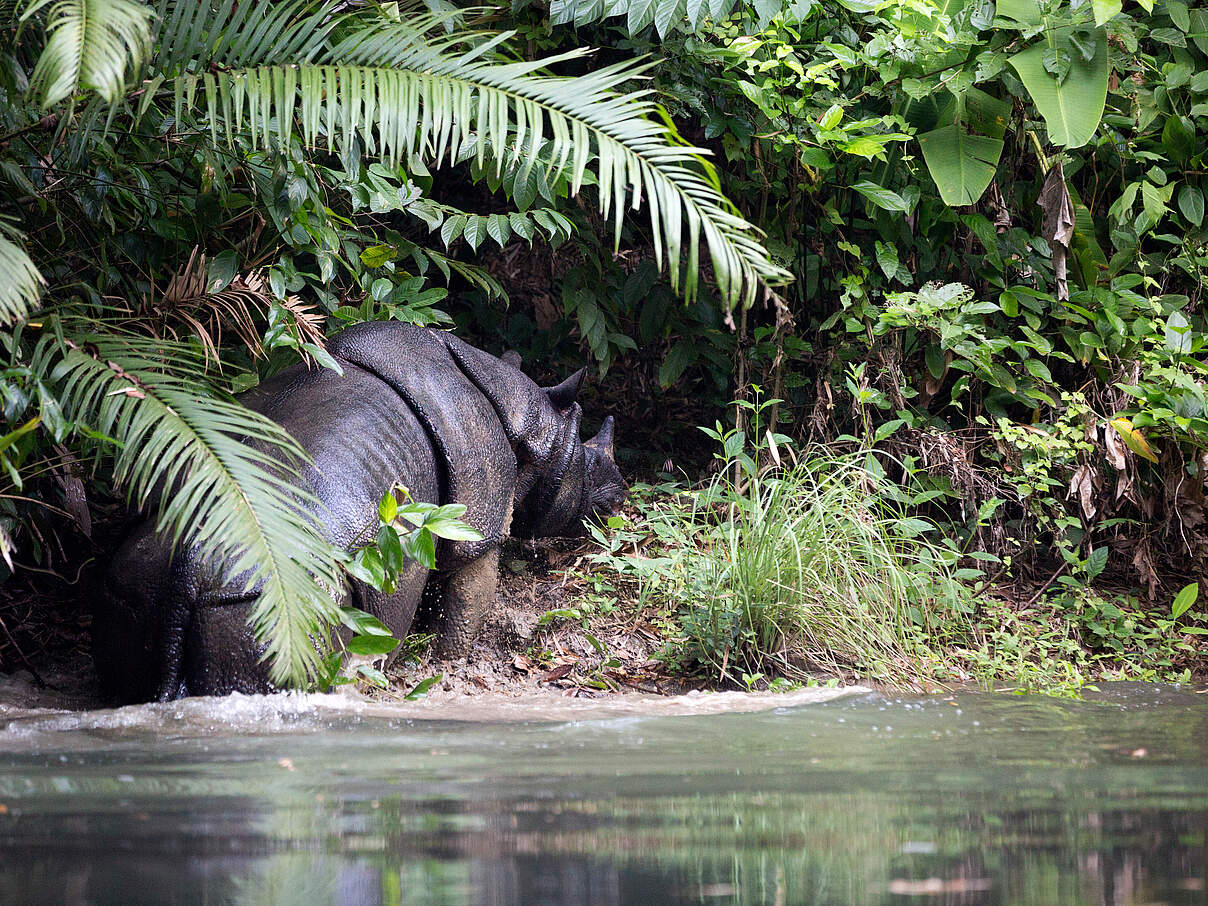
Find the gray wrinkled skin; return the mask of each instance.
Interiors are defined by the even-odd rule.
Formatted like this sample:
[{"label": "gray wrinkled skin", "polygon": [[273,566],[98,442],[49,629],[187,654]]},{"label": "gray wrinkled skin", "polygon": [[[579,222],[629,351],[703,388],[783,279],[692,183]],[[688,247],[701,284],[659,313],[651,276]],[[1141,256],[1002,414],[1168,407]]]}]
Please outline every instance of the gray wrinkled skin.
[{"label": "gray wrinkled skin", "polygon": [[[454,656],[467,652],[495,599],[500,539],[508,532],[524,537],[581,534],[585,518],[618,511],[626,494],[614,460],[612,418],[591,441],[580,440],[581,409],[575,400],[583,371],[554,388],[542,389],[520,371],[513,353],[501,360],[466,344],[449,333],[394,323],[368,323],[346,329],[328,345],[345,373],[294,366],[241,397],[243,403],[280,423],[312,457],[302,476],[322,505],[319,516],[331,541],[351,550],[376,536],[378,500],[398,482],[408,487],[415,501],[465,504],[465,519],[485,536],[480,542],[440,542],[435,573],[409,562],[392,596],[351,580],[345,600],[381,619],[399,639],[409,631],[422,599],[435,602],[429,618],[439,654]],[[148,519],[137,526],[111,560],[93,617],[94,655],[100,677],[110,693],[124,701],[170,700],[184,695],[268,692],[272,687],[246,620],[256,592],[244,593],[239,579],[192,548],[173,552]]]}]

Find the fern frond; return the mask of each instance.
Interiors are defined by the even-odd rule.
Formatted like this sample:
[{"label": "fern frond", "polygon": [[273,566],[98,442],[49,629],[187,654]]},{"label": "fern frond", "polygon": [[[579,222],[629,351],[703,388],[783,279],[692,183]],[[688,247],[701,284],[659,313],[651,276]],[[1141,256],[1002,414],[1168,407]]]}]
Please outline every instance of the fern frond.
[{"label": "fern frond", "polygon": [[314,514],[319,503],[302,490],[297,466],[306,458],[303,449],[281,428],[265,417],[208,392],[197,382],[197,363],[187,347],[142,338],[102,334],[87,336],[87,344],[67,349],[55,371],[63,389],[61,398],[70,417],[117,441],[115,475],[137,507],[153,502],[159,518],[159,531],[205,552],[247,591],[259,588],[250,619],[256,637],[266,643],[271,675],[276,684],[304,682],[315,676],[320,657],[314,641],[323,639],[336,617],[332,593],[342,585],[341,570]]},{"label": "fern frond", "polygon": [[[578,193],[594,153],[602,214],[612,218],[617,246],[625,207],[639,208],[645,194],[660,268],[666,254],[672,285],[690,300],[696,297],[700,238],[708,246],[721,295],[728,305],[753,301],[758,286],[787,283],[789,275],[770,260],[757,229],[737,214],[702,165],[706,150],[675,143],[669,126],[650,117],[658,111],[646,91],[620,92],[621,85],[643,76],[652,63],[639,61],[610,65],[571,79],[540,74],[551,65],[582,57],[587,51],[574,51],[532,62],[500,63],[488,59],[482,46],[463,52],[464,34],[430,38],[413,24],[357,15],[344,18],[336,43],[307,65],[265,64],[225,72],[182,75],[174,81],[177,117],[204,107],[214,139],[245,133],[256,146],[283,149],[292,143],[295,119],[306,145],[334,147],[357,137],[369,151],[392,163],[418,155],[437,163],[455,160],[462,146],[476,139],[480,164],[487,148],[508,149],[520,166],[519,180],[541,162],[541,148],[550,147],[550,178],[568,173],[572,193]],[[513,35],[505,32],[487,43],[504,41]]]},{"label": "fern frond", "polygon": [[37,305],[44,282],[43,277],[20,242],[22,235],[5,222],[0,219],[0,324],[6,325],[25,318]]},{"label": "fern frond", "polygon": [[47,40],[31,78],[31,88],[40,98],[42,105],[49,107],[86,89],[93,89],[109,104],[115,104],[123,96],[128,73],[140,67],[147,57],[151,46],[150,20],[153,12],[145,3],[127,0],[31,0],[22,17],[25,21],[49,4],[46,27]]}]

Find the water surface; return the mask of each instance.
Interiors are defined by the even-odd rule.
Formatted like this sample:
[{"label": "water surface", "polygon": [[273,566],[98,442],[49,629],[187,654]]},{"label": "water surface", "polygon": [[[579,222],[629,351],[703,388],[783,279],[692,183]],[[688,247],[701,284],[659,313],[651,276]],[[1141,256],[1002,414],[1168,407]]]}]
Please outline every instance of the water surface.
[{"label": "water surface", "polygon": [[557,903],[980,904],[1201,904],[1208,900],[1208,694],[1131,685],[1086,702],[976,694],[898,699],[868,693],[761,712],[664,716],[641,708],[562,715],[560,719],[441,719],[436,708],[417,718],[379,709],[320,706],[302,696],[202,700],[89,714],[0,717],[0,903],[553,904]]}]

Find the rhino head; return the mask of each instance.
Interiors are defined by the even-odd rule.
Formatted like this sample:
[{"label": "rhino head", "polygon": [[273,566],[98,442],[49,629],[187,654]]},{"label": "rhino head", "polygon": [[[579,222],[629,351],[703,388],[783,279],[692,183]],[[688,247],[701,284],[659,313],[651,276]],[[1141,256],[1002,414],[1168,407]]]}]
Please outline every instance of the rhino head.
[{"label": "rhino head", "polygon": [[614,420],[608,415],[596,436],[584,442],[580,436],[582,410],[577,400],[586,370],[582,369],[561,383],[543,390],[544,400],[540,401],[541,416],[536,420],[541,429],[531,430],[525,445],[540,451],[522,470],[518,484],[511,532],[518,537],[542,537],[577,536],[585,533],[585,521],[611,515],[619,511],[625,500],[624,482],[615,461]]}]

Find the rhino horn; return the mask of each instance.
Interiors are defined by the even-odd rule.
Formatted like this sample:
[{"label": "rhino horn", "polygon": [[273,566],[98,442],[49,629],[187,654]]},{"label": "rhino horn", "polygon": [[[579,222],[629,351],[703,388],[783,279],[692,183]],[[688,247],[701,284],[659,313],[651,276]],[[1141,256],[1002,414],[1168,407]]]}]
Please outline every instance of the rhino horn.
[{"label": "rhino horn", "polygon": [[554,407],[561,411],[569,410],[574,404],[585,378],[587,368],[582,368],[557,385],[545,389],[547,396]]},{"label": "rhino horn", "polygon": [[606,416],[598,433],[584,444],[598,448],[604,451],[609,458],[613,458],[614,454],[614,420],[612,416]]},{"label": "rhino horn", "polygon": [[522,364],[522,359],[520,354],[514,350],[506,350],[500,357],[504,363],[516,368],[520,368]]}]

